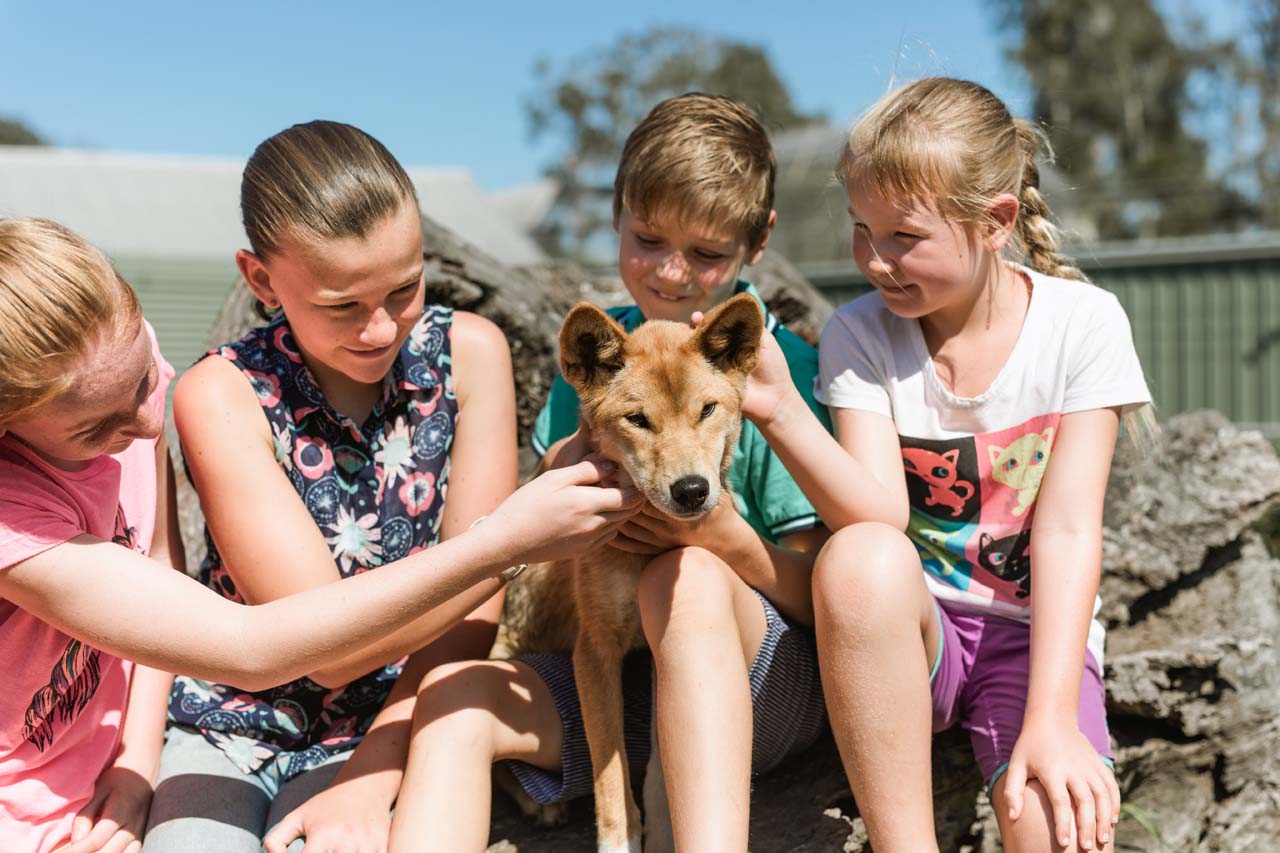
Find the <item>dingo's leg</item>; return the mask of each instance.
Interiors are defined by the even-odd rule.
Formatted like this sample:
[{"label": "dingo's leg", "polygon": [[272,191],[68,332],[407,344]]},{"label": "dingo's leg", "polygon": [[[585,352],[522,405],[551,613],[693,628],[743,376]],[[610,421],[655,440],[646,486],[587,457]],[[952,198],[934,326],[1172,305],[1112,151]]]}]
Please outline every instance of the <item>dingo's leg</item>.
[{"label": "dingo's leg", "polygon": [[585,731],[592,760],[599,853],[640,853],[641,824],[639,811],[631,793],[623,727],[623,703],[621,670],[624,651],[617,639],[591,636],[584,625],[574,649],[573,660]]}]

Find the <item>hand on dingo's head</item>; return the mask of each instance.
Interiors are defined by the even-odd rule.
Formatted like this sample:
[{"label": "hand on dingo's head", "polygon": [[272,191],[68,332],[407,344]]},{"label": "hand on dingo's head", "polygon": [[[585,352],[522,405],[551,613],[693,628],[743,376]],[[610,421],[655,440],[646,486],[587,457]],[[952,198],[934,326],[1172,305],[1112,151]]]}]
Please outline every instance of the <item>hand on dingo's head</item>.
[{"label": "hand on dingo's head", "polygon": [[758,362],[748,377],[741,407],[743,416],[760,426],[768,424],[788,400],[800,398],[785,357],[773,334],[765,332],[762,336]]},{"label": "hand on dingo's head", "polygon": [[[796,391],[785,356],[772,333],[764,329],[761,335],[758,361],[749,375],[742,403],[742,415],[757,424],[769,421],[789,395]],[[690,327],[696,330],[705,319],[703,312],[693,312],[690,321]]]},{"label": "hand on dingo's head", "polygon": [[632,487],[603,486],[606,478],[615,473],[618,466],[592,453],[575,464],[542,473],[510,496],[493,512],[483,527],[487,532],[496,530],[501,538],[500,553],[513,564],[521,562],[543,562],[573,557],[612,538],[620,527],[644,505],[644,498]]}]

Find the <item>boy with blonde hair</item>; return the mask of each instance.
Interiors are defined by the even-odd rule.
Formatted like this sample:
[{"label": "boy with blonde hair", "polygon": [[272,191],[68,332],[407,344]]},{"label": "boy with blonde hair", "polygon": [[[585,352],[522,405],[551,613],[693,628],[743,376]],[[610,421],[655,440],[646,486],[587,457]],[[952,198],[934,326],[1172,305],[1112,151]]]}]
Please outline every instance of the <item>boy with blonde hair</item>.
[{"label": "boy with blonde hair", "polygon": [[[814,742],[825,719],[812,633],[812,604],[809,581],[814,555],[828,534],[813,509],[755,427],[745,421],[729,477],[738,506],[724,502],[697,523],[676,522],[650,507],[625,525],[614,546],[653,557],[639,580],[639,606],[656,676],[656,721],[677,849],[746,850],[751,772],[764,772]],[[772,207],[775,164],[767,133],[750,109],[728,98],[692,93],[662,102],[638,125],[626,142],[615,181],[614,226],[619,236],[619,273],[635,303],[609,312],[628,332],[649,318],[685,322],[740,292],[760,295],[737,275],[761,258],[776,218]],[[435,850],[483,850],[488,838],[490,761],[505,760],[524,789],[538,803],[560,802],[591,792],[593,776],[569,654],[446,665],[428,675],[419,694],[410,758],[391,837]],[[559,376],[534,429],[533,448],[550,462],[578,433],[578,396]],[[645,660],[627,676],[627,751],[631,769],[645,768],[649,742],[649,680]],[[778,323],[761,302],[767,328],[786,357],[795,383],[825,423],[826,413],[811,397],[818,358],[814,349]]]}]

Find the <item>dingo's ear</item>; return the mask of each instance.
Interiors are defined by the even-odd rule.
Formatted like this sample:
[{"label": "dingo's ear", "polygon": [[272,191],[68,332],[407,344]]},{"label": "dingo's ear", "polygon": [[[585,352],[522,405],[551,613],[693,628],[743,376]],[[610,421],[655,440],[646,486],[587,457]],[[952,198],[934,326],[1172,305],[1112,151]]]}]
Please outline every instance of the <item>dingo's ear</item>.
[{"label": "dingo's ear", "polygon": [[695,332],[690,344],[721,372],[748,374],[757,363],[761,338],[764,328],[763,315],[754,297],[746,293],[737,295],[709,313]]},{"label": "dingo's ear", "polygon": [[579,303],[567,315],[559,336],[561,375],[580,393],[592,386],[608,381],[623,366],[622,355],[626,333],[622,326],[601,309],[588,303]]}]

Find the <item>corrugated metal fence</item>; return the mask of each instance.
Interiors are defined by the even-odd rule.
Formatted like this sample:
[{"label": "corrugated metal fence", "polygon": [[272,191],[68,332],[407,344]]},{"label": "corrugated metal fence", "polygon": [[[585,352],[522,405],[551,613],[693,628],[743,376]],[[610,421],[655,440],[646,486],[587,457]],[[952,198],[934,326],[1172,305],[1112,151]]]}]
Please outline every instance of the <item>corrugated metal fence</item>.
[{"label": "corrugated metal fence", "polygon": [[[1241,426],[1259,429],[1273,439],[1280,438],[1280,233],[1229,237],[1207,237],[1108,245],[1077,254],[1080,265],[1095,283],[1117,294],[1130,318],[1137,348],[1162,417],[1196,408],[1217,408]],[[837,305],[863,292],[869,287],[851,262],[837,264],[800,265],[801,270]]]}]

